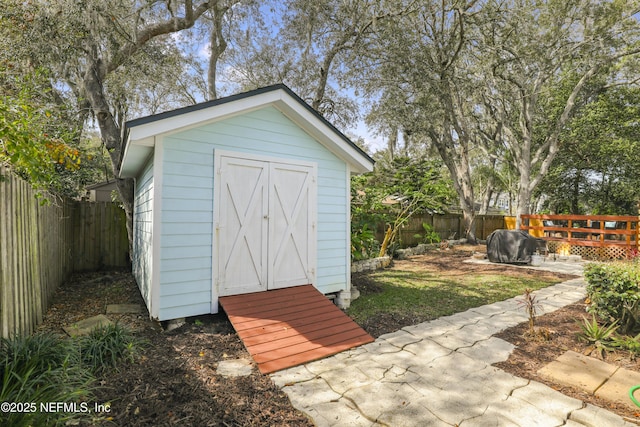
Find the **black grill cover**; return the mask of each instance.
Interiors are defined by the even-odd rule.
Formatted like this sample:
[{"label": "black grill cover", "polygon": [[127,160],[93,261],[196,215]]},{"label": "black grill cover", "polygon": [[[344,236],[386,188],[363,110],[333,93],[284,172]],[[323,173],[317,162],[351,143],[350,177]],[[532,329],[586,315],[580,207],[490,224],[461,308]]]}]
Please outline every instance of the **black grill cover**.
[{"label": "black grill cover", "polygon": [[531,257],[538,248],[538,239],[521,230],[504,230],[503,229],[492,232],[487,238],[487,254],[488,258],[491,262],[502,263],[530,263]]}]

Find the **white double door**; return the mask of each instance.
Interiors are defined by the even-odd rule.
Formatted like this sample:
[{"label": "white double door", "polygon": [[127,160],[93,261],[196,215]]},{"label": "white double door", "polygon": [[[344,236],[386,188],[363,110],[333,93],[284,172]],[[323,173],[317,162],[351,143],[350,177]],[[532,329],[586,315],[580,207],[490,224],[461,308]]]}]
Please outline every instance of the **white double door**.
[{"label": "white double door", "polygon": [[314,164],[242,155],[218,154],[215,162],[214,217],[214,285],[219,296],[240,294],[314,283],[316,263],[316,191],[317,169]]}]

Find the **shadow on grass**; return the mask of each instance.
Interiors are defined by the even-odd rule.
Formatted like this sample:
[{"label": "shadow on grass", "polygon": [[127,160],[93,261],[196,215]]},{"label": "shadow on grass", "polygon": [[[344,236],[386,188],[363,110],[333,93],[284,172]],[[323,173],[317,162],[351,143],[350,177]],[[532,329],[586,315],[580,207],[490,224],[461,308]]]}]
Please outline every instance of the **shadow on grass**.
[{"label": "shadow on grass", "polygon": [[351,303],[348,314],[370,334],[375,337],[415,324],[522,295],[526,289],[540,289],[559,282],[557,280],[513,277],[492,272],[450,277],[430,272],[424,272],[393,270],[387,270],[354,276],[352,282],[361,292],[361,297]]}]

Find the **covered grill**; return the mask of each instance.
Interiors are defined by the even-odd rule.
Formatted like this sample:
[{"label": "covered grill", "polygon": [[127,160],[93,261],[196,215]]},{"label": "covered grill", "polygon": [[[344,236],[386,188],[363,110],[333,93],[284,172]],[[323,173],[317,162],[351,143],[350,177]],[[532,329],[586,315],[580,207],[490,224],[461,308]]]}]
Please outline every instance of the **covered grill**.
[{"label": "covered grill", "polygon": [[531,257],[539,249],[540,245],[544,246],[545,242],[530,235],[526,231],[518,230],[496,230],[487,237],[487,254],[488,258],[491,262],[502,263],[527,264],[531,262]]}]

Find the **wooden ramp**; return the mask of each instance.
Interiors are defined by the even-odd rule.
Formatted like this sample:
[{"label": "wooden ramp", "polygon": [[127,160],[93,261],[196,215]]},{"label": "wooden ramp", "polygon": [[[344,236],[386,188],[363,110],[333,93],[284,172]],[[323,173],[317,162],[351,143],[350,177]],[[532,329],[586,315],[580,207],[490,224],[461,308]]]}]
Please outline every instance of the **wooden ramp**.
[{"label": "wooden ramp", "polygon": [[245,346],[257,364],[260,372],[266,374],[322,358],[366,343],[373,342],[373,338],[321,293],[311,285],[305,285],[288,288],[219,298],[220,303]]}]

